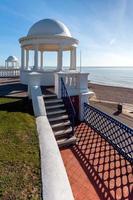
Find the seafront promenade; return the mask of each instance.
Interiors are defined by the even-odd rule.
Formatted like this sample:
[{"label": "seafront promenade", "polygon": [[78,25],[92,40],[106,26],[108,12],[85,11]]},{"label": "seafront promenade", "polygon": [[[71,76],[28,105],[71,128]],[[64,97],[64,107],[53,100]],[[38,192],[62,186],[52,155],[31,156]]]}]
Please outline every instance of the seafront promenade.
[{"label": "seafront promenade", "polygon": [[89,88],[93,90],[96,94],[97,99],[106,101],[122,103],[133,104],[133,89],[129,88],[120,87],[114,86],[108,86],[97,84],[89,83]]},{"label": "seafront promenade", "polygon": [[[116,87],[112,86],[99,85],[97,84],[89,83],[89,89],[91,89],[95,94],[90,100],[90,104],[95,107],[96,107],[106,113],[117,119],[126,124],[130,127],[133,127],[133,89],[129,88]],[[117,110],[118,103],[122,105],[122,113],[118,113]]]}]

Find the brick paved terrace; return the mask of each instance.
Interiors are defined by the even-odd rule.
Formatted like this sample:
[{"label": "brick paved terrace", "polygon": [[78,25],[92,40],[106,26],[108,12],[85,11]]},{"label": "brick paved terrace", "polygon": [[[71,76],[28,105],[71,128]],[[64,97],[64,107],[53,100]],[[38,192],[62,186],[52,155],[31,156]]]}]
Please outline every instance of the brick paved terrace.
[{"label": "brick paved terrace", "polygon": [[132,168],[131,164],[127,161],[107,142],[97,133],[89,127],[84,123],[80,123],[75,129],[75,133],[77,137],[77,141],[76,145],[68,149],[61,149],[61,153],[67,172],[74,195],[75,200],[99,200],[97,199],[104,200],[129,200],[133,199],[133,183]]}]

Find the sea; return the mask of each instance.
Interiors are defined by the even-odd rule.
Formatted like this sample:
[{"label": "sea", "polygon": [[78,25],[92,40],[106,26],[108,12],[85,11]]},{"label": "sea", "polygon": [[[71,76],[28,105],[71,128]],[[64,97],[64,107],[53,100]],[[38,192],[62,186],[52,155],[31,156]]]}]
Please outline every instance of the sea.
[{"label": "sea", "polygon": [[82,67],[78,69],[82,72],[87,72],[89,73],[88,80],[92,83],[100,84],[103,85],[116,86],[128,88],[133,88],[133,67]]},{"label": "sea", "polygon": [[[77,67],[78,70],[82,72],[87,72],[89,73],[88,80],[89,82],[104,85],[115,86],[129,88],[133,88],[133,67],[103,67],[99,66],[95,67],[88,66],[83,66],[81,67]],[[45,67],[46,71],[48,69],[52,70],[56,69],[56,65],[55,67],[52,67],[48,66],[50,67]],[[63,70],[67,70],[70,68],[68,67],[63,67]]]}]

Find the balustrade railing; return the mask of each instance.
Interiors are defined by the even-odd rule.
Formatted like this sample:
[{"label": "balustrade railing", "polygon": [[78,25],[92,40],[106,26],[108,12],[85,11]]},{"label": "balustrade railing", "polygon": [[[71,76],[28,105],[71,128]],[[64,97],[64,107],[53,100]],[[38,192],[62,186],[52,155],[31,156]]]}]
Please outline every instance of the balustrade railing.
[{"label": "balustrade railing", "polygon": [[61,78],[61,98],[62,98],[65,105],[66,106],[68,115],[71,122],[73,132],[74,134],[74,128],[75,122],[76,114],[73,104],[69,95],[67,89],[63,80],[63,78]]},{"label": "balustrade railing", "polygon": [[103,137],[124,157],[130,162],[133,163],[133,129],[129,127],[115,119],[101,111],[85,103],[84,104],[84,119],[87,124],[95,130]]},{"label": "balustrade railing", "polygon": [[77,74],[73,74],[69,73],[67,74],[65,74],[65,76],[63,78],[64,83],[66,87],[68,87],[72,89],[74,88],[75,90],[78,86],[78,84],[79,78]]},{"label": "balustrade railing", "polygon": [[16,77],[20,76],[20,69],[10,69],[0,68],[0,78],[11,77]]}]

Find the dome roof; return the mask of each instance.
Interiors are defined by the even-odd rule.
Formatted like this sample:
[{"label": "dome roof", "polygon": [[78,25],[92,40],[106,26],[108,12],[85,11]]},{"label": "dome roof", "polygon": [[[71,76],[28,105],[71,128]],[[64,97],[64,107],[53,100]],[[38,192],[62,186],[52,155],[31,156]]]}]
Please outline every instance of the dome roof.
[{"label": "dome roof", "polygon": [[33,25],[30,29],[28,33],[28,36],[46,36],[44,35],[49,36],[64,36],[71,37],[71,34],[69,30],[62,22],[51,19],[44,19],[39,21],[34,24]]},{"label": "dome roof", "polygon": [[11,62],[17,62],[19,60],[14,56],[9,56],[6,60],[6,61]]}]

